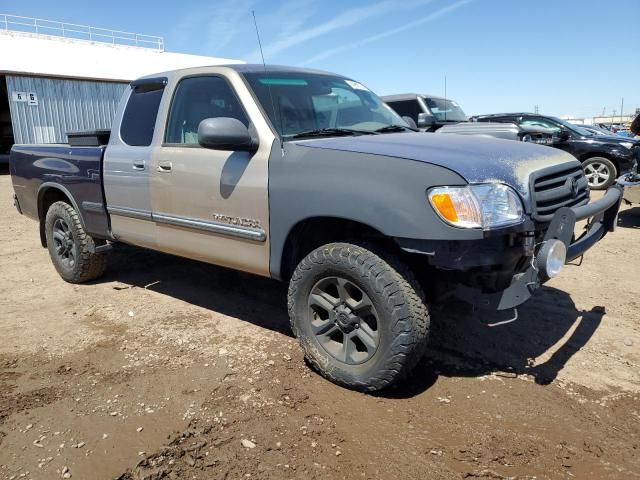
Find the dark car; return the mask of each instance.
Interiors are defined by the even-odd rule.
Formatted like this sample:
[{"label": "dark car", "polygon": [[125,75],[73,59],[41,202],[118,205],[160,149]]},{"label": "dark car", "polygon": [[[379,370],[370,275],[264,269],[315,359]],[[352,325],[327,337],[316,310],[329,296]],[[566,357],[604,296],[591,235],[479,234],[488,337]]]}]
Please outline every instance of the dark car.
[{"label": "dark car", "polygon": [[614,183],[616,178],[622,174],[632,169],[636,158],[640,158],[640,143],[636,140],[613,135],[609,136],[595,135],[585,129],[555,117],[529,113],[505,113],[501,114],[481,115],[472,117],[471,121],[486,122],[497,122],[514,123],[518,125],[531,125],[545,127],[557,132],[558,140],[554,143],[554,147],[564,150],[572,154],[582,162],[590,188],[597,190],[604,190]]}]

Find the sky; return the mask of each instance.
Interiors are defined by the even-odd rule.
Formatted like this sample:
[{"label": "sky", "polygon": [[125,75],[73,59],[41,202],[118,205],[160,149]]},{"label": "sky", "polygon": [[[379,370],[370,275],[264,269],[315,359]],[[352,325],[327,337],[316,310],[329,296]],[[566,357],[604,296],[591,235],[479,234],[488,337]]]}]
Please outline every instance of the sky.
[{"label": "sky", "polygon": [[640,108],[640,0],[599,1],[595,0],[269,0],[187,0],[167,2],[144,0],[118,0],[102,1],[0,0],[0,12],[163,36],[167,51],[240,59],[259,63],[260,57],[252,13],[256,16],[266,62],[326,70],[356,79],[380,95],[413,92],[440,95],[445,93],[445,76],[448,97],[456,100],[469,115],[514,111],[533,111],[537,104],[540,113],[580,118],[620,111],[623,97],[625,114]]}]

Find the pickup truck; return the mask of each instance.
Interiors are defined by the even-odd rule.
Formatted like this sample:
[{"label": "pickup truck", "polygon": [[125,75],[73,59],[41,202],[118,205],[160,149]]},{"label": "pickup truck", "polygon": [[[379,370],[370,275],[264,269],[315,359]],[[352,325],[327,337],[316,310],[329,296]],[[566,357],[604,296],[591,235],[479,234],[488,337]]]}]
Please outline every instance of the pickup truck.
[{"label": "pickup truck", "polygon": [[464,122],[468,122],[468,118],[458,103],[451,99],[437,96],[424,94],[407,93],[405,94],[397,94],[382,96],[381,99],[397,113],[403,117],[409,117],[416,123],[417,127],[430,132],[436,131],[443,126]]},{"label": "pickup truck", "polygon": [[[235,65],[178,70],[131,81],[120,103],[110,131],[71,136],[70,145],[14,145],[10,163],[16,209],[39,222],[41,241],[62,279],[75,284],[96,279],[105,271],[108,251],[113,243],[122,242],[289,282],[288,309],[292,327],[311,365],[332,381],[356,390],[377,391],[401,380],[422,357],[429,333],[429,305],[452,293],[492,311],[513,309],[527,300],[547,280],[558,275],[564,264],[582,255],[614,227],[621,199],[620,187],[612,186],[602,199],[589,203],[589,191],[580,163],[566,152],[532,144],[458,135],[429,135],[415,132],[363,84],[346,77],[317,71],[264,65]],[[574,238],[575,221],[592,218],[583,234]]]},{"label": "pickup truck", "polygon": [[421,131],[465,135],[474,135],[535,143],[552,146],[556,140],[552,130],[540,127],[500,123],[486,123],[470,122],[459,105],[453,100],[432,95],[410,94],[398,94],[381,97],[383,101],[412,126]]}]

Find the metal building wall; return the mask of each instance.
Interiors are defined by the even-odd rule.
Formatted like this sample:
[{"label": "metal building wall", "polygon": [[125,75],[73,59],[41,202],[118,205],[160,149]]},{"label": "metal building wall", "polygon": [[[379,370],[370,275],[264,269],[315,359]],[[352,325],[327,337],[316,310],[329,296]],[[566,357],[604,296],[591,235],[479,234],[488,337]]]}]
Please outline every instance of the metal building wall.
[{"label": "metal building wall", "polygon": [[[118,103],[127,84],[121,83],[21,76],[11,76],[7,75],[6,79],[15,143],[67,143],[66,132],[102,128],[110,128]],[[17,102],[12,99],[12,92],[36,93],[37,97],[37,105],[31,105],[27,102]]]}]

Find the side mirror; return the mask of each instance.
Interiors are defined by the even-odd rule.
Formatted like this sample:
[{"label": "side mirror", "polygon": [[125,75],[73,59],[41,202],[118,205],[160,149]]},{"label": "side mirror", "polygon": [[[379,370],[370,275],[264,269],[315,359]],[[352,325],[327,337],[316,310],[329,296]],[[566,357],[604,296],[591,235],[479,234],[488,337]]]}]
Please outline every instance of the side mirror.
[{"label": "side mirror", "polygon": [[427,113],[419,113],[418,116],[417,127],[420,128],[429,128],[435,125],[436,124],[436,120],[434,116]]},{"label": "side mirror", "polygon": [[235,118],[221,117],[216,118],[207,118],[201,121],[198,127],[198,142],[202,147],[212,149],[232,151],[256,151],[260,142],[250,133],[248,128],[241,122]]},{"label": "side mirror", "polygon": [[415,121],[411,117],[407,116],[403,116],[401,117],[411,128],[416,129],[418,128]]},{"label": "side mirror", "polygon": [[559,134],[559,138],[563,141],[564,141],[568,140],[571,136],[568,130],[564,129],[562,130],[561,130]]}]

